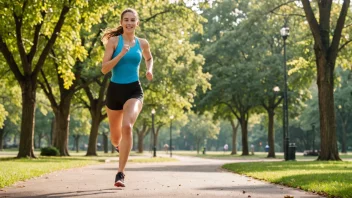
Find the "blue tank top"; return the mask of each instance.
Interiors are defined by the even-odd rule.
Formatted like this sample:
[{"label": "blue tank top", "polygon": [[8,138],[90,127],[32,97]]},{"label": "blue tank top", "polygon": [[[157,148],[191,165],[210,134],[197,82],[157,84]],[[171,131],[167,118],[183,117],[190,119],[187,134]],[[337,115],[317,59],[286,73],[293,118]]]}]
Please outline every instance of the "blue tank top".
[{"label": "blue tank top", "polygon": [[[112,74],[111,81],[115,83],[122,84],[126,84],[138,81],[139,79],[139,68],[142,57],[142,52],[138,38],[135,37],[135,45],[129,49],[129,50],[120,60],[115,66],[112,70]],[[122,35],[119,35],[119,39],[117,47],[114,52],[112,58],[116,57],[121,51],[124,45],[124,43]]]}]

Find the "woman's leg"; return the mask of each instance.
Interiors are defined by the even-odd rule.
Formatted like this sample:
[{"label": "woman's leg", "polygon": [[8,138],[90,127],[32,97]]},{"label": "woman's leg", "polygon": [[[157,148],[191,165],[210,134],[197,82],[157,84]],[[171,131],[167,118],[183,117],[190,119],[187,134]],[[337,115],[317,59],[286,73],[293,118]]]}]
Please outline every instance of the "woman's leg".
[{"label": "woman's leg", "polygon": [[111,143],[116,147],[120,144],[122,136],[122,126],[123,114],[123,110],[112,110],[106,107],[106,109],[109,121],[110,131],[110,135]]},{"label": "woman's leg", "polygon": [[130,151],[132,147],[133,140],[132,139],[133,137],[132,132],[133,126],[142,108],[142,102],[137,99],[134,98],[127,100],[123,108],[122,130],[122,138],[121,142],[119,146],[120,151],[119,154],[119,165],[118,172],[124,172],[125,167],[127,162]]}]

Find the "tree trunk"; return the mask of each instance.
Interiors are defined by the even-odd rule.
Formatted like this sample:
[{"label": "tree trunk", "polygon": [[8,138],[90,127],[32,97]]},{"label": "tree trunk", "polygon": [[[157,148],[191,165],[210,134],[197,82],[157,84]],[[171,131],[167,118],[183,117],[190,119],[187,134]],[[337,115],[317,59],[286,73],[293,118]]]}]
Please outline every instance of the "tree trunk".
[{"label": "tree trunk", "polygon": [[108,145],[109,141],[108,143],[108,138],[107,134],[103,133],[103,139],[104,153],[108,153]]},{"label": "tree trunk", "polygon": [[97,145],[98,131],[100,123],[100,115],[99,117],[100,113],[101,112],[97,112],[97,114],[93,115],[92,116],[92,122],[91,131],[90,131],[88,147],[86,156],[97,156]]},{"label": "tree trunk", "polygon": [[269,110],[268,113],[269,120],[268,133],[269,152],[267,157],[270,158],[275,158],[275,150],[274,129],[274,112],[273,110]]},{"label": "tree trunk", "polygon": [[320,118],[320,128],[321,142],[320,149],[321,151],[318,160],[341,160],[339,156],[338,151],[336,133],[335,108],[334,110],[334,98],[333,91],[334,87],[333,80],[334,82],[333,75],[333,67],[328,65],[333,63],[328,63],[325,61],[325,57],[320,57],[317,60],[318,73],[318,78],[317,82],[318,86],[319,104]]},{"label": "tree trunk", "polygon": [[347,143],[346,145],[347,137],[347,119],[343,120],[342,118],[342,133],[343,131],[342,138],[342,148],[341,152],[343,153],[347,153]]},{"label": "tree trunk", "polygon": [[53,145],[59,150],[60,154],[60,156],[69,156],[68,147],[69,127],[69,122],[70,102],[65,102],[62,100],[59,108],[55,111],[54,110],[55,116],[55,120],[56,126],[55,130],[54,130],[56,134],[53,136],[55,136],[54,143]]},{"label": "tree trunk", "polygon": [[20,139],[19,152],[16,158],[28,157],[32,158],[36,158],[33,151],[34,135],[35,114],[36,92],[36,80],[26,80],[22,82],[21,81],[22,99],[22,107],[21,130]]},{"label": "tree trunk", "polygon": [[139,153],[143,153],[143,148],[144,150],[143,143],[144,137],[144,133],[141,133],[141,132],[137,134],[138,136],[138,151]]},{"label": "tree trunk", "polygon": [[115,153],[116,150],[115,149],[114,145],[111,144],[111,153]]},{"label": "tree trunk", "polygon": [[238,121],[237,123],[236,126],[234,122],[231,118],[229,119],[232,127],[232,150],[231,155],[233,155],[237,154],[237,132],[239,125]]},{"label": "tree trunk", "polygon": [[242,138],[242,156],[245,155],[249,155],[248,144],[248,130],[247,126],[248,124],[248,120],[243,117],[245,116],[242,116],[241,122]]},{"label": "tree trunk", "polygon": [[55,115],[52,119],[51,128],[50,139],[48,147],[49,146],[50,146],[54,144],[53,140],[55,139],[54,136],[56,133],[55,132],[56,124],[55,119]]},{"label": "tree trunk", "polygon": [[77,154],[79,151],[79,143],[80,135],[77,135],[75,139],[76,149]]},{"label": "tree trunk", "polygon": [[81,136],[79,135],[73,135],[74,141],[74,148],[78,154],[79,151],[79,140]]}]

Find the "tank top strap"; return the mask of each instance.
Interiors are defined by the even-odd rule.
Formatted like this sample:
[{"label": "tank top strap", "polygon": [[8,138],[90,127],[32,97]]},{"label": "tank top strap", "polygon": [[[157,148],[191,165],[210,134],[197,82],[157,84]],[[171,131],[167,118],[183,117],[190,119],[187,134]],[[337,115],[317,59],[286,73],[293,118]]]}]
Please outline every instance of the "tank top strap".
[{"label": "tank top strap", "polygon": [[135,37],[136,44],[139,49],[141,49],[140,42],[138,37]]},{"label": "tank top strap", "polygon": [[118,43],[118,47],[121,46],[119,47],[123,46],[123,39],[122,35],[119,35],[118,37],[119,39]]}]

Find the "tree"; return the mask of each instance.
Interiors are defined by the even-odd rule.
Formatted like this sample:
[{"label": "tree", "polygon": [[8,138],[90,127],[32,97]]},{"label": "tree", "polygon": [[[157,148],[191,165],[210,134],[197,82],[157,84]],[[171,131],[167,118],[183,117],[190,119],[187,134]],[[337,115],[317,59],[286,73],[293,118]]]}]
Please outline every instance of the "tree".
[{"label": "tree", "polygon": [[[81,7],[83,2],[67,0],[63,2],[53,2],[39,1],[32,3],[27,1],[17,2],[8,0],[2,2],[0,6],[4,13],[5,20],[1,20],[0,25],[0,50],[19,84],[20,84],[22,93],[22,113],[21,132],[19,152],[17,157],[35,157],[33,151],[34,117],[36,96],[37,80],[38,75],[44,64],[49,53],[61,32],[62,27],[65,21],[67,13],[71,10],[73,6]],[[48,40],[40,38],[40,35],[49,36]]]},{"label": "tree", "polygon": [[198,115],[190,113],[188,117],[189,120],[187,124],[180,130],[185,131],[186,131],[194,136],[195,144],[197,149],[197,153],[199,153],[201,143],[204,139],[204,141],[209,138],[210,139],[216,139],[217,135],[220,131],[219,123],[212,120],[211,115],[207,114],[202,115]]},{"label": "tree", "polygon": [[89,102],[85,102],[87,101],[82,96],[80,99],[84,106],[86,108],[89,110],[92,120],[92,124],[91,129],[89,135],[89,140],[87,152],[86,156],[95,156],[97,155],[96,150],[97,141],[99,126],[102,121],[107,117],[107,115],[103,108],[104,108],[106,99],[105,98],[106,90],[108,86],[110,75],[105,75],[102,79],[102,80],[99,79],[95,80],[95,83],[84,87],[84,90]]},{"label": "tree", "polygon": [[[55,117],[56,127],[54,131],[53,145],[59,149],[61,157],[69,155],[67,147],[69,131],[69,124],[68,120],[72,97],[73,99],[75,93],[95,80],[102,75],[98,67],[103,51],[100,39],[101,30],[107,27],[107,23],[105,20],[107,16],[116,13],[116,9],[110,12],[111,8],[118,9],[119,4],[114,2],[90,1],[87,5],[79,9],[80,16],[75,17],[80,20],[69,18],[72,23],[64,25],[63,30],[72,33],[69,35],[63,35],[57,42],[51,51],[51,58],[50,65],[54,66],[41,71],[42,74],[40,82],[41,87],[45,92],[51,103]],[[93,119],[92,127],[94,131],[97,131],[100,123]],[[50,79],[55,80],[55,83],[51,82]],[[58,87],[51,85],[56,83]]]},{"label": "tree", "polygon": [[77,153],[79,152],[79,142],[80,138],[84,135],[88,135],[91,128],[90,118],[89,118],[87,110],[82,108],[82,107],[77,106],[77,107],[72,109],[70,114],[69,121],[70,122],[69,127],[70,133],[74,138],[74,147]]},{"label": "tree", "polygon": [[[346,0],[342,1],[341,9],[334,29],[331,29],[332,10],[332,6],[339,6],[341,5],[330,0],[325,0],[317,1],[318,11],[313,10],[310,0],[301,0],[305,14],[311,30],[314,41],[314,50],[316,58],[317,76],[317,82],[319,94],[320,127],[321,141],[321,151],[318,160],[341,160],[338,153],[336,133],[336,125],[334,103],[334,72],[336,60],[340,49],[347,45],[350,41],[340,45],[342,32],[345,27],[345,22],[348,11],[349,10],[350,0]],[[315,12],[318,12],[319,16],[319,22],[315,16]],[[334,35],[330,35],[332,31]]]}]

